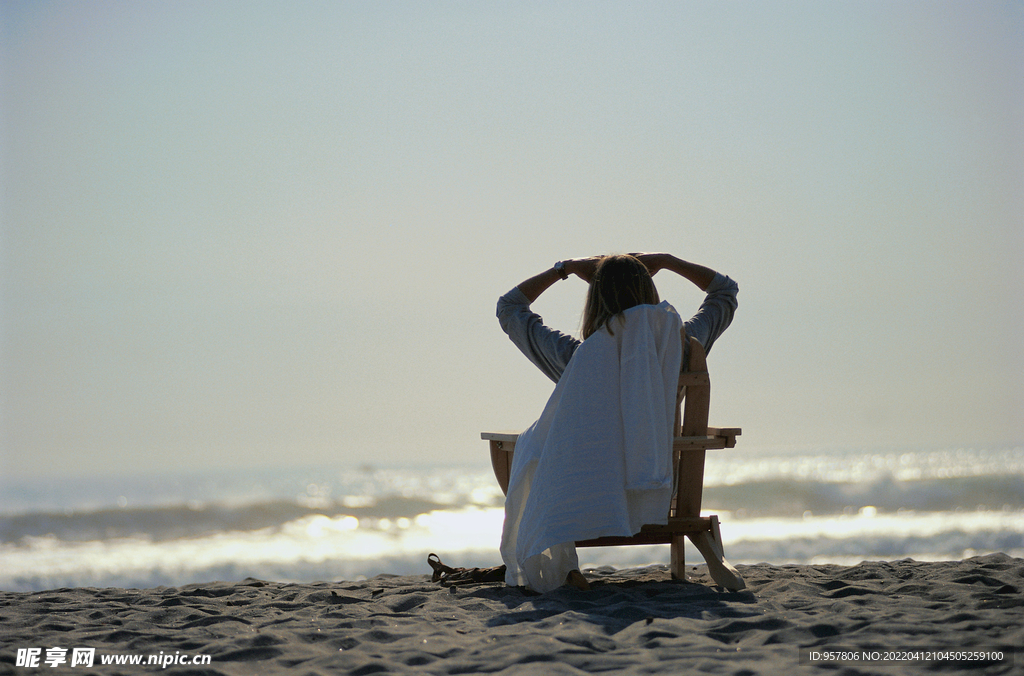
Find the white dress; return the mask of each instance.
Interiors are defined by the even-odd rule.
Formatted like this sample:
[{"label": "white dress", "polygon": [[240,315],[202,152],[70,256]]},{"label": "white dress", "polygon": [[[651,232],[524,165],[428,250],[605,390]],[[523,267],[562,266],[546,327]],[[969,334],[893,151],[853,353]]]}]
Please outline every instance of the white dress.
[{"label": "white dress", "polygon": [[667,301],[657,305],[640,305],[610,320],[612,332],[605,326],[577,347],[539,419],[520,436],[513,458],[501,546],[508,584],[545,592],[563,585],[569,572],[579,567],[574,541],[604,536],[630,536],[647,523],[666,523],[673,486],[671,449],[678,378],[682,356],[680,317]]}]

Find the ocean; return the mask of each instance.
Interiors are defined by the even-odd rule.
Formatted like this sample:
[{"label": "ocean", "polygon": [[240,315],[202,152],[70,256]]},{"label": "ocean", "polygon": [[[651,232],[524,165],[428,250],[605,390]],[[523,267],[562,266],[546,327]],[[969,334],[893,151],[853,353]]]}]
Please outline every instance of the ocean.
[{"label": "ocean", "polygon": [[[403,575],[430,573],[425,557],[434,551],[450,566],[497,566],[504,500],[488,465],[458,466],[436,465],[415,467],[321,467],[218,470],[109,476],[72,480],[0,481],[0,590],[27,591],[79,586],[141,588],[249,578],[299,582],[366,578],[383,573]],[[733,563],[853,564],[866,560],[955,560],[997,551],[1024,558],[1024,447],[980,449],[828,450],[721,451],[708,453],[703,508],[720,516],[726,557]],[[666,546],[580,549],[581,566],[636,567],[670,560]],[[695,549],[687,548],[687,562],[702,563]]]}]

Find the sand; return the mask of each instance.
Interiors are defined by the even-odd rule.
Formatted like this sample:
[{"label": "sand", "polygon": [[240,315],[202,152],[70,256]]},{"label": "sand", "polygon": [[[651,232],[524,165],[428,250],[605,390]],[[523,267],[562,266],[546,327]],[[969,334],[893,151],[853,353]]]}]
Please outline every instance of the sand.
[{"label": "sand", "polygon": [[[578,674],[607,672],[629,674],[803,674],[1024,673],[1024,649],[1000,662],[924,661],[925,654],[900,664],[882,663],[869,654],[860,663],[806,663],[810,651],[924,651],[986,651],[1024,646],[1024,560],[998,554],[952,562],[866,562],[858,565],[738,566],[749,588],[732,594],[714,586],[703,566],[693,567],[689,583],[671,581],[666,567],[586,570],[593,587],[588,593],[566,588],[538,596],[498,583],[442,588],[427,576],[379,576],[368,580],[292,584],[252,579],[140,590],[77,588],[28,593],[0,592],[0,673],[199,674],[468,674]],[[207,665],[100,665],[105,656],[156,655],[160,661],[190,661],[196,654],[209,656]],[[95,648],[93,669],[69,665],[74,648]],[[67,648],[65,665],[47,666],[47,648]],[[31,647],[40,649],[38,668],[18,666],[20,649],[23,664]]]}]

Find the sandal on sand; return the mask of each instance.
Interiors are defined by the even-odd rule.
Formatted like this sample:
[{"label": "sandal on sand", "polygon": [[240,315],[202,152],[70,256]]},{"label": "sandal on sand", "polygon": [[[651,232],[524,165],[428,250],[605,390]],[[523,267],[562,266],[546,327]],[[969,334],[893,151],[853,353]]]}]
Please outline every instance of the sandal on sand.
[{"label": "sandal on sand", "polygon": [[431,581],[434,582],[439,582],[444,577],[454,572],[454,569],[442,563],[439,557],[434,553],[430,553],[427,558],[428,563],[433,570]]},{"label": "sandal on sand", "polygon": [[437,582],[446,587],[458,583],[477,583],[500,582],[504,581],[506,569],[505,565],[488,568],[455,568],[445,565],[435,553],[429,553],[427,560],[433,571],[431,581]]}]

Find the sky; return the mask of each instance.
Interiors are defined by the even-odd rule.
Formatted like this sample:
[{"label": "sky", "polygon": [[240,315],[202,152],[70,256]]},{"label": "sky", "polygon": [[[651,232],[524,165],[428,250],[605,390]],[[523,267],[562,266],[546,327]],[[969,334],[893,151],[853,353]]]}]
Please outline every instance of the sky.
[{"label": "sky", "polygon": [[[744,428],[736,453],[769,448],[947,448],[1021,444],[1024,427],[1024,2],[730,2],[5,2],[0,37],[0,477],[304,464],[399,466],[488,462],[482,430],[524,428],[538,416],[553,386],[503,335],[494,316],[497,297],[563,258],[638,251],[665,251],[729,275],[740,284],[739,311],[708,359],[713,381],[712,424]],[[549,325],[577,333],[586,285],[573,278],[555,285],[533,305]],[[688,317],[703,298],[695,286],[664,271],[655,278],[662,296]]]}]

